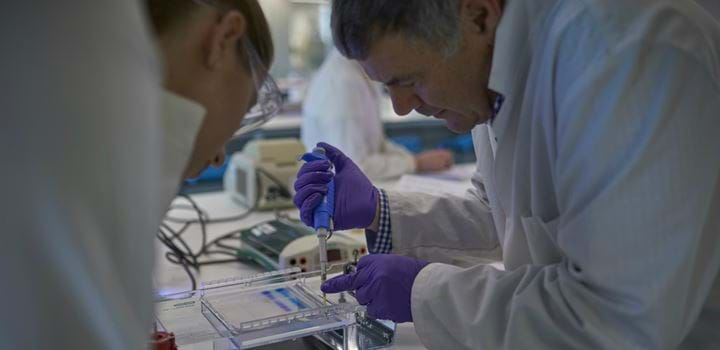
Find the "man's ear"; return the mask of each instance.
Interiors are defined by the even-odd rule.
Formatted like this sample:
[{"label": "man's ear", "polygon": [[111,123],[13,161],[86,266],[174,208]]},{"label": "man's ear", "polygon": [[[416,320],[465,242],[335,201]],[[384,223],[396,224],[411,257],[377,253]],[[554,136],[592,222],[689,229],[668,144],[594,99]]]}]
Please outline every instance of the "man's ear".
[{"label": "man's ear", "polygon": [[491,45],[494,41],[495,33],[501,19],[503,8],[503,0],[461,0],[460,6],[460,14],[462,26],[465,28],[464,32],[473,35],[478,35],[489,41]]},{"label": "man's ear", "polygon": [[230,11],[221,17],[211,28],[208,39],[209,45],[205,62],[208,68],[213,69],[222,64],[224,57],[235,57],[237,50],[239,40],[245,35],[247,24],[246,20],[240,12],[236,11]]}]

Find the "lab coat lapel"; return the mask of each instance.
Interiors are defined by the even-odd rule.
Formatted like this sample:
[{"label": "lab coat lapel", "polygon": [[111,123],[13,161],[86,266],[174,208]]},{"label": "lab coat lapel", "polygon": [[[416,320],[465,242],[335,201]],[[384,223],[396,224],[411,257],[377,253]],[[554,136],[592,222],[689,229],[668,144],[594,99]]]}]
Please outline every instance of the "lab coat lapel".
[{"label": "lab coat lapel", "polygon": [[493,177],[495,181],[495,190],[499,206],[503,208],[505,215],[504,231],[501,238],[503,242],[504,262],[507,269],[513,269],[527,263],[530,259],[530,253],[528,249],[528,245],[520,218],[520,214],[517,209],[518,204],[522,207],[522,203],[517,203],[515,187],[516,177],[516,172],[528,172],[528,164],[517,162],[517,154],[516,135],[520,109],[517,104],[511,104],[505,111],[504,117],[508,118],[507,128],[504,130],[503,137],[498,139],[498,144],[494,162]]},{"label": "lab coat lapel", "polygon": [[490,135],[488,132],[488,125],[484,124],[476,126],[472,131],[474,143],[475,153],[477,158],[478,168],[477,168],[483,183],[484,183],[489,203],[492,209],[492,214],[494,223],[501,241],[504,234],[505,222],[505,214],[502,207],[499,202],[495,177],[495,160],[491,144]]},{"label": "lab coat lapel", "polygon": [[[497,32],[493,63],[489,84],[490,89],[505,96],[505,102],[492,124],[493,133],[497,143],[492,172],[494,183],[491,190],[495,192],[497,203],[504,213],[504,229],[499,232],[504,248],[504,263],[509,270],[528,263],[532,260],[521,216],[529,215],[529,208],[524,204],[528,198],[516,198],[516,187],[520,185],[525,191],[518,192],[530,193],[529,183],[516,183],[517,175],[525,177],[530,170],[530,164],[524,160],[530,159],[526,149],[522,147],[518,148],[516,144],[528,141],[523,139],[518,139],[518,128],[521,118],[528,118],[523,114],[533,110],[526,107],[530,102],[525,92],[531,56],[530,41],[530,9],[526,8],[516,9],[506,8],[507,17],[503,17]],[[527,6],[524,2],[510,1],[507,6]]]},{"label": "lab coat lapel", "polygon": [[488,85],[489,89],[503,95],[505,102],[489,127],[493,129],[491,135],[495,137],[497,143],[494,157],[493,176],[497,181],[495,188],[499,205],[505,213],[510,215],[512,178],[508,176],[512,171],[512,163],[517,125],[517,121],[523,101],[523,92],[527,75],[527,68],[530,62],[529,37],[529,23],[528,14],[523,1],[508,1],[504,14],[496,33],[496,41],[493,54],[493,61]]}]

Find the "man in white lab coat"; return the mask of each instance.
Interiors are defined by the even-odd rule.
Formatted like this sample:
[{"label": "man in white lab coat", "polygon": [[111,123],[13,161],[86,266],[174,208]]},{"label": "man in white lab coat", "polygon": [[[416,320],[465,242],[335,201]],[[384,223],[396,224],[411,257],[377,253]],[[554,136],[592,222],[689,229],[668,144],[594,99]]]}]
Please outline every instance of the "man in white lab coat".
[{"label": "man in white lab coat", "polygon": [[382,121],[380,86],[368,80],[359,64],[342,56],[337,50],[332,50],[314,76],[303,104],[303,112],[301,134],[302,141],[307,149],[312,149],[319,142],[326,142],[341,148],[346,155],[356,161],[365,174],[372,180],[392,179],[408,173],[420,173],[447,170],[453,163],[452,153],[446,150],[430,150],[414,155],[403,147],[387,139],[384,133]]},{"label": "man in white lab coat", "polygon": [[[661,0],[610,1],[460,0],[449,1],[335,0],[333,8],[333,33],[341,53],[360,62],[369,77],[387,84],[398,115],[414,110],[445,120],[453,131],[472,130],[478,162],[473,187],[463,199],[377,190],[339,150],[324,144],[335,167],[335,228],[365,227],[377,254],[362,259],[356,273],[329,280],[322,286],[326,293],[352,289],[371,315],[402,321],[413,321],[421,341],[431,349],[716,349],[720,347],[720,115],[720,25],[693,2]],[[306,164],[299,174],[296,199],[305,220],[324,193],[329,164],[318,162]],[[505,271],[484,264],[464,269],[447,264],[456,253],[482,255],[499,244],[502,248]]]}]

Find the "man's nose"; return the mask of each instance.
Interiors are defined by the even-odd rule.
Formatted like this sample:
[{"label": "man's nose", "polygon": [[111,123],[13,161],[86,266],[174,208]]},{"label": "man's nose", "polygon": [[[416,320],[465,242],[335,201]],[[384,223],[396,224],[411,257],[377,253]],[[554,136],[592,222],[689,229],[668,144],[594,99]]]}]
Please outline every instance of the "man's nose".
[{"label": "man's nose", "polygon": [[415,109],[421,107],[423,103],[421,99],[414,92],[411,88],[406,88],[388,88],[395,113],[399,115],[406,115]]}]

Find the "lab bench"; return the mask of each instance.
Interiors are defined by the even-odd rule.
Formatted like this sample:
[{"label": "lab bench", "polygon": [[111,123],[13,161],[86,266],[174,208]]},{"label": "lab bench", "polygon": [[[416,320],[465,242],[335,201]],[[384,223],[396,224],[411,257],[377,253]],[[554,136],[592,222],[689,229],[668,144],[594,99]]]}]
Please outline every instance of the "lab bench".
[{"label": "lab bench", "polygon": [[[180,265],[175,265],[165,260],[166,247],[157,242],[156,253],[156,260],[154,276],[154,284],[157,292],[164,295],[189,290],[189,280],[186,273]],[[265,271],[260,266],[242,262],[203,266],[196,275],[198,283],[236,277],[251,276]],[[226,217],[236,215],[247,210],[236,204],[225,192],[211,192],[192,195],[198,206],[208,213],[209,217]],[[275,214],[271,212],[255,212],[241,220],[224,223],[219,223],[207,226],[207,239],[211,240],[231,231],[252,226],[275,218]],[[412,324],[407,323],[399,325],[395,334],[393,349],[402,350],[409,350],[424,349],[416,335]],[[278,349],[293,350],[318,349],[318,343],[308,339],[300,339],[296,341],[263,347],[259,349]],[[199,225],[193,225],[183,233],[183,237],[192,249],[198,249],[202,243]],[[211,349],[200,346],[184,346],[179,350],[200,350]],[[297,209],[283,211],[292,216],[298,216]],[[357,238],[364,240],[364,236]]]},{"label": "lab bench", "polygon": [[[435,191],[439,189],[447,191],[463,191],[472,186],[470,181],[474,168],[474,164],[460,164],[445,172],[421,175],[408,175],[396,180],[379,181],[375,183],[378,187],[403,191]],[[164,258],[169,249],[157,241],[156,250],[156,260],[154,276],[154,284],[157,292],[164,295],[185,291],[190,288],[190,280],[185,270],[179,265],[171,263]],[[236,217],[245,213],[247,209],[234,201],[228,193],[220,191],[191,194],[190,196],[200,209],[206,213],[209,219]],[[236,277],[246,277],[267,271],[258,264],[238,262],[220,264],[204,266],[195,274],[198,286],[204,282]],[[277,214],[272,211],[255,211],[234,221],[224,221],[207,225],[207,234],[206,241],[211,241],[230,232],[249,228],[277,218]],[[393,349],[400,350],[411,350],[424,349],[416,334],[412,323],[399,324],[395,333]],[[183,234],[183,238],[194,252],[202,245],[202,233],[199,225],[191,225]],[[274,345],[267,348],[292,350],[315,349],[318,345],[306,339],[281,345]],[[194,219],[195,213],[185,210],[170,212],[171,216],[185,220]],[[280,211],[282,217],[298,218],[299,214],[298,209],[292,208]],[[354,232],[352,238],[365,244],[365,238],[362,232]],[[187,206],[186,199],[178,197],[173,204]],[[201,350],[204,348],[188,347],[179,350]],[[437,181],[447,181],[438,186]],[[428,181],[424,186],[422,181]]]}]

